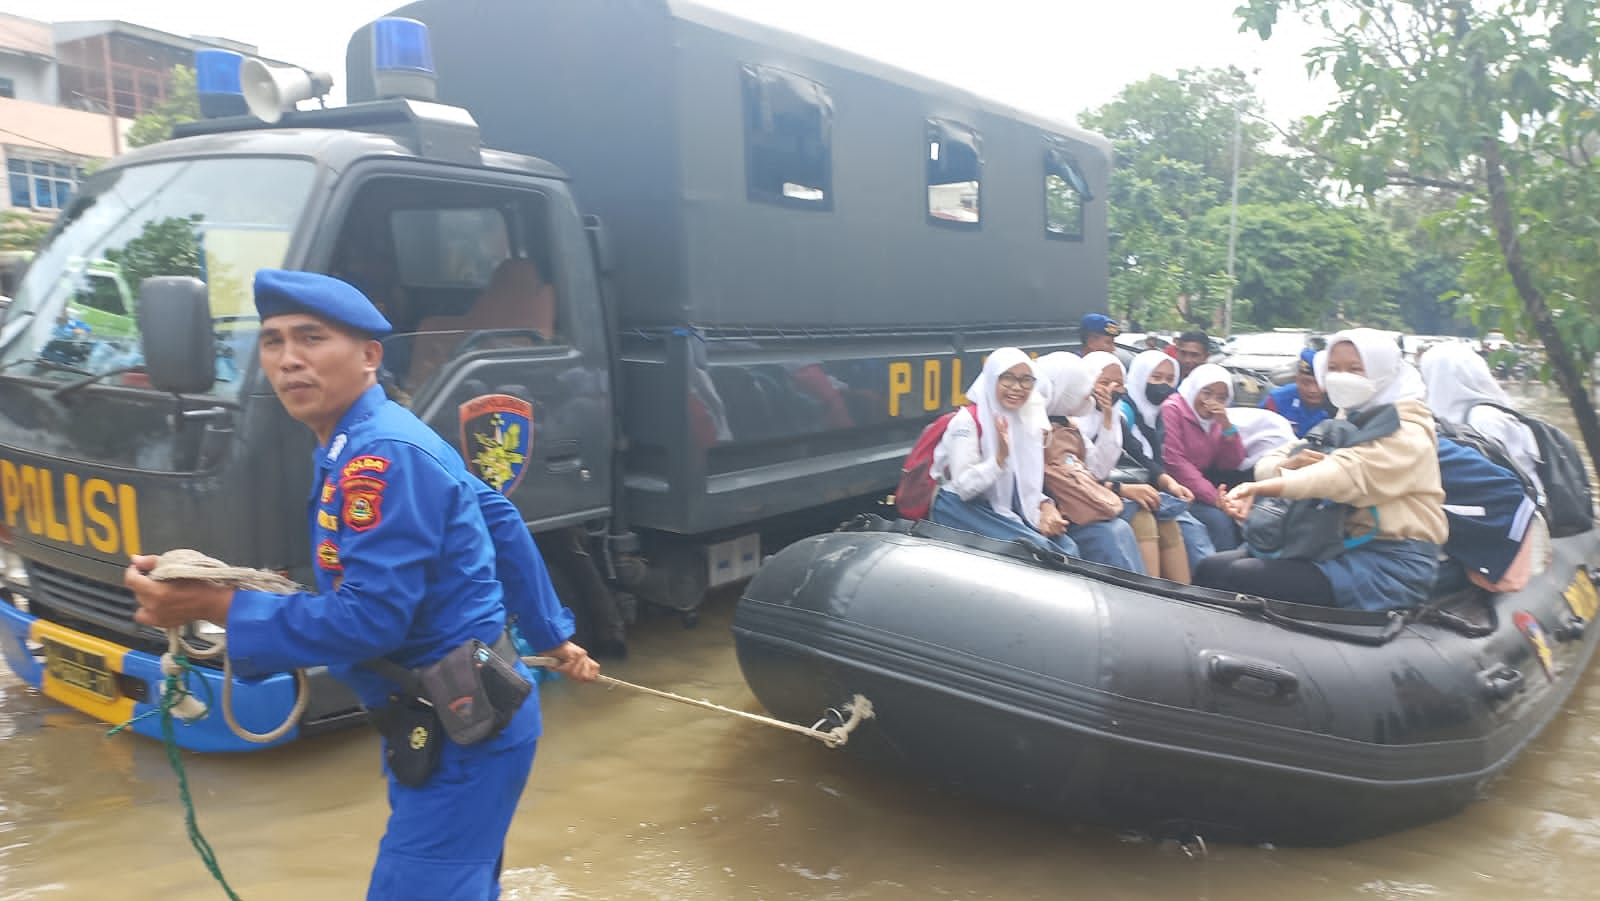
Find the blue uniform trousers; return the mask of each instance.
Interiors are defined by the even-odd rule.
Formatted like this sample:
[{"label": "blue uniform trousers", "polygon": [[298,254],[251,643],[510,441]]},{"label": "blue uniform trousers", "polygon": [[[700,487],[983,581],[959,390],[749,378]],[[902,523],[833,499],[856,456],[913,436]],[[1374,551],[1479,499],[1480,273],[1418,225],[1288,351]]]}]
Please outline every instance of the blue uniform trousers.
[{"label": "blue uniform trousers", "polygon": [[[444,740],[439,768],[425,786],[410,789],[389,779],[388,795],[391,813],[369,884],[368,901],[492,901],[499,898],[499,873],[506,835],[530,773],[538,741],[536,734],[509,744],[494,739],[468,748]],[[505,731],[530,732],[521,719],[538,717],[538,704],[526,704]]]}]

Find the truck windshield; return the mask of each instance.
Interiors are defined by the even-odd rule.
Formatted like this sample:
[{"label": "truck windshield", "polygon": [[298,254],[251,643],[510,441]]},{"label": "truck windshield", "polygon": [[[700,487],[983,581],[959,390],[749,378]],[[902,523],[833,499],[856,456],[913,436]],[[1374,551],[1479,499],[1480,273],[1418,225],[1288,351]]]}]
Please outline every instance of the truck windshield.
[{"label": "truck windshield", "polygon": [[275,158],[209,158],[144,164],[110,169],[90,178],[64,215],[62,227],[34,259],[0,323],[0,378],[21,376],[66,381],[93,374],[115,373],[108,383],[144,387],[137,309],[139,282],[152,276],[192,276],[207,282],[216,336],[216,379],[211,394],[230,398],[239,394],[242,368],[258,331],[250,289],[256,269],[281,266],[315,178],[315,165],[307,160]]}]

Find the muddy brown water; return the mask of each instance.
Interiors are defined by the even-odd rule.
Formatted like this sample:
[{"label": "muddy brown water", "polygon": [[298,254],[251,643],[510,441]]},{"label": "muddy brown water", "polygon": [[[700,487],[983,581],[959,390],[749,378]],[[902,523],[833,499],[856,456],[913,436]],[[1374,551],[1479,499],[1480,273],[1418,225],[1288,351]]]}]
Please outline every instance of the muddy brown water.
[{"label": "muddy brown water", "polygon": [[[542,688],[547,732],[506,848],[505,899],[914,899],[941,898],[1253,899],[1600,898],[1600,666],[1595,667],[1551,726],[1480,802],[1454,818],[1359,845],[1315,850],[1214,846],[1198,857],[1175,845],[1094,828],[1066,826],[949,794],[872,768],[806,739],[617,689],[554,682]],[[161,744],[130,734],[107,739],[105,727],[39,696],[0,666],[0,899],[215,899],[225,897],[187,842],[176,784]],[[358,728],[247,756],[184,755],[199,821],[232,885],[245,899],[345,899],[362,897],[386,810],[375,737]],[[735,597],[714,598],[698,628],[686,631],[671,619],[648,620],[636,630],[631,659],[607,666],[615,676],[745,709],[759,709],[739,674],[729,633]],[[1561,422],[1562,404],[1537,387],[1527,393],[1532,404]]]}]

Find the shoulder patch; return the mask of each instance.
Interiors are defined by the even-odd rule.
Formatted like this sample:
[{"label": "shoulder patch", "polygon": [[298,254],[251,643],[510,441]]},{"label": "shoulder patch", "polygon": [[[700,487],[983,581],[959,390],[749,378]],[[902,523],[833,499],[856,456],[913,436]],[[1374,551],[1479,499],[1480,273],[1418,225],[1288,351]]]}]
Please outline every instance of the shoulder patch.
[{"label": "shoulder patch", "polygon": [[345,493],[342,511],[342,521],[354,531],[362,532],[377,526],[381,520],[381,509],[383,482],[373,479],[358,478],[347,481],[343,487]]},{"label": "shoulder patch", "polygon": [[325,529],[331,531],[336,531],[338,526],[337,519],[328,511],[320,508],[317,512],[317,524],[319,528]]},{"label": "shoulder patch", "polygon": [[332,500],[335,492],[335,486],[331,478],[326,480],[322,488],[320,498],[320,503],[326,503]]},{"label": "shoulder patch", "polygon": [[338,572],[342,572],[342,564],[339,553],[339,548],[330,540],[324,540],[317,546],[317,556],[319,565],[326,570]]},{"label": "shoulder patch", "polygon": [[342,478],[347,480],[355,476],[372,473],[381,475],[387,472],[391,464],[389,459],[373,455],[362,455],[353,458],[345,464],[342,470]]}]

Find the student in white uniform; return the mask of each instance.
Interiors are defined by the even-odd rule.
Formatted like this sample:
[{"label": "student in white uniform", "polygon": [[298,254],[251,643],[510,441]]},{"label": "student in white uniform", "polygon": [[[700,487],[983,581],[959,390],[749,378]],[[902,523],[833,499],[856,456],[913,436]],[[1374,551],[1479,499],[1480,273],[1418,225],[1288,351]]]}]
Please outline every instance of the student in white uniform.
[{"label": "student in white uniform", "polygon": [[1077,556],[1080,548],[1067,534],[1068,525],[1043,490],[1044,442],[1049,426],[1043,393],[1036,390],[1038,378],[1030,358],[1018,348],[999,348],[987,358],[983,369],[966,393],[977,414],[965,407],[955,413],[935,451],[932,472],[939,486],[928,518],[946,526],[1002,540],[1023,538],[1055,551]]}]

